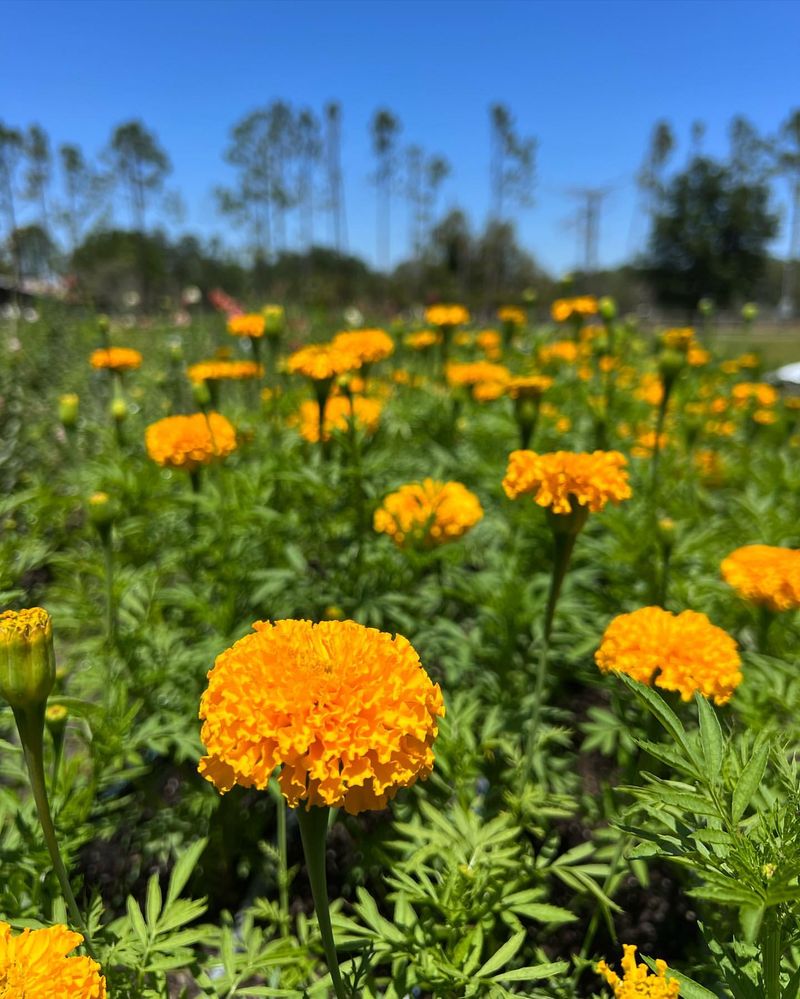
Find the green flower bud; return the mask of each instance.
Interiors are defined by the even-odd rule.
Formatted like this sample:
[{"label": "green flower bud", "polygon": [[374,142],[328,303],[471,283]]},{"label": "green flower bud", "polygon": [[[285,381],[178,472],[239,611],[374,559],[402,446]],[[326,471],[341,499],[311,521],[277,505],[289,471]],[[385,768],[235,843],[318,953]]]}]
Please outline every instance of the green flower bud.
[{"label": "green flower bud", "polygon": [[707,297],[704,297],[699,300],[697,307],[699,314],[705,318],[710,317],[714,312],[714,303],[712,299]]},{"label": "green flower bud", "polygon": [[117,396],[112,401],[110,411],[113,419],[118,423],[124,422],[128,415],[128,406],[124,398]]},{"label": "green flower bud", "polygon": [[100,530],[107,528],[116,519],[118,512],[116,505],[111,499],[107,493],[100,491],[90,496],[88,503],[88,515],[91,523]]},{"label": "green flower bud", "polygon": [[682,352],[671,349],[666,349],[661,352],[658,361],[658,366],[662,379],[665,383],[670,382],[681,372],[686,363],[686,357]]},{"label": "green flower bud", "polygon": [[100,314],[97,318],[97,327],[99,332],[104,335],[110,331],[111,322],[109,317],[104,314]]},{"label": "green flower bud", "polygon": [[534,288],[528,287],[522,291],[522,301],[529,306],[535,304],[538,299],[538,293]]},{"label": "green flower bud", "polygon": [[55,657],[53,643],[51,618],[45,610],[37,607],[18,611],[9,610],[0,614],[0,695],[16,710],[24,711],[43,707],[55,683]]},{"label": "green flower bud", "polygon": [[73,428],[77,423],[79,408],[79,396],[73,392],[59,396],[58,411],[59,420],[65,428]]},{"label": "green flower bud", "polygon": [[604,321],[609,322],[615,319],[617,315],[617,306],[613,297],[609,296],[602,296],[598,303],[598,310],[599,314]]},{"label": "green flower bud", "polygon": [[748,302],[743,305],[741,312],[742,317],[745,322],[750,323],[754,321],[758,316],[759,311],[757,305],[751,302]]},{"label": "green flower bud", "polygon": [[666,548],[671,548],[674,543],[676,535],[676,526],[673,519],[666,517],[658,519],[657,526],[657,533],[662,545]]},{"label": "green flower bud", "polygon": [[66,726],[67,721],[69,716],[69,712],[66,706],[59,704],[50,704],[45,711],[45,723],[47,728],[50,732],[54,742],[62,739]]},{"label": "green flower bud", "polygon": [[279,305],[265,305],[262,311],[265,321],[265,334],[272,336],[278,336],[283,333],[285,322],[285,315],[283,307]]},{"label": "green flower bud", "polygon": [[207,384],[204,380],[192,384],[192,392],[195,403],[204,410],[211,404],[211,393]]}]

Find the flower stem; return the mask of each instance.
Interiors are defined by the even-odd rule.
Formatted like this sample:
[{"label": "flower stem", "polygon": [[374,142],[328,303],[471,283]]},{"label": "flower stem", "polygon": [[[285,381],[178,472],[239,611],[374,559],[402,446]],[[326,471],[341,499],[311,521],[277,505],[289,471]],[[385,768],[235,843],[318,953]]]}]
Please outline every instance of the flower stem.
[{"label": "flower stem", "polygon": [[281,917],[281,932],[282,936],[288,937],[289,933],[288,869],[287,832],[287,805],[284,797],[280,794],[277,803],[277,844],[279,861],[278,876],[279,902]]},{"label": "flower stem", "polygon": [[106,635],[108,646],[113,649],[116,639],[116,611],[114,599],[114,574],[113,541],[112,531],[110,527],[102,536],[104,555],[106,595]]},{"label": "flower stem", "polygon": [[774,906],[765,916],[761,934],[762,971],[763,977],[764,999],[781,999],[780,973],[782,950],[782,938],[780,920]]},{"label": "flower stem", "polygon": [[325,856],[328,819],[329,812],[327,808],[315,807],[306,810],[301,807],[297,813],[308,874],[322,941],[334,991],[337,999],[349,999],[340,973],[329,910]]},{"label": "flower stem", "polygon": [[22,746],[38,817],[48,851],[74,926],[83,936],[87,952],[94,957],[87,929],[75,899],[59,849],[47,794],[43,761],[43,736],[45,704],[29,709],[12,708]]}]

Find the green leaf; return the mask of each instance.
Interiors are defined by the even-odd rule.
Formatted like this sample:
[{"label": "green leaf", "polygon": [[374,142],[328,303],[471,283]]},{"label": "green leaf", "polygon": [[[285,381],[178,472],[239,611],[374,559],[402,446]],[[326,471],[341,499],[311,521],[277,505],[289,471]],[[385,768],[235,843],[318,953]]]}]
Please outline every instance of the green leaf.
[{"label": "green leaf", "polygon": [[764,774],[769,754],[769,746],[763,742],[754,752],[741,774],[734,790],[732,806],[732,817],[734,822],[740,821],[760,784]]},{"label": "green leaf", "polygon": [[167,891],[167,908],[177,899],[192,873],[196,864],[206,845],[207,839],[201,838],[189,846],[178,859],[171,874]]},{"label": "green leaf", "polygon": [[505,943],[499,950],[494,953],[476,973],[476,977],[482,978],[489,977],[510,962],[522,945],[526,936],[526,931],[523,930],[516,934]]},{"label": "green leaf", "polygon": [[698,710],[701,745],[705,762],[705,775],[709,784],[714,784],[718,782],[721,769],[723,750],[723,734],[716,711],[702,694],[696,692],[695,699]]},{"label": "green leaf", "polygon": [[127,913],[132,927],[143,946],[146,946],[148,941],[148,930],[140,908],[137,902],[132,896],[128,896],[126,902]]},{"label": "green leaf", "polygon": [[567,962],[554,962],[530,966],[499,974],[493,980],[498,981],[531,981],[554,977],[565,973],[569,966]]},{"label": "green leaf", "polygon": [[619,678],[650,711],[670,734],[683,751],[686,759],[699,766],[700,762],[695,751],[690,744],[684,727],[680,720],[660,695],[651,688],[634,680],[625,674],[616,673]]},{"label": "green leaf", "polygon": [[158,874],[154,873],[149,880],[147,889],[146,904],[146,920],[151,933],[155,931],[161,911],[162,903],[162,895],[160,887]]}]

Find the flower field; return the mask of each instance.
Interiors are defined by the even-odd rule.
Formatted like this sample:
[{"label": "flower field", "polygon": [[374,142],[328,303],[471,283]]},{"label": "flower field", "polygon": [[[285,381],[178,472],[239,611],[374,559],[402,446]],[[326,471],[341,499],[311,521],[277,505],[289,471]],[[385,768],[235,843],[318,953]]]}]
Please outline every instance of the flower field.
[{"label": "flower field", "polygon": [[241,997],[456,999],[460,997],[794,999],[800,994],[800,682],[796,654],[800,597],[800,400],[770,384],[757,349],[734,355],[706,328],[641,329],[606,297],[556,300],[543,312],[514,302],[480,316],[450,302],[367,327],[275,305],[193,312],[183,330],[50,306],[31,322],[0,324],[0,647],[0,995],[3,999]]}]

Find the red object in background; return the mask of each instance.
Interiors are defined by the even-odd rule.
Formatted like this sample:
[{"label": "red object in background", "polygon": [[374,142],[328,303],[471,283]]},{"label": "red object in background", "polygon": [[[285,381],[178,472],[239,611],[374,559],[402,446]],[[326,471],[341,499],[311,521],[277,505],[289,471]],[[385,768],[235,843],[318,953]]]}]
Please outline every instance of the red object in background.
[{"label": "red object in background", "polygon": [[208,300],[214,308],[230,316],[244,314],[244,309],[237,301],[222,290],[223,289],[215,288],[208,292]]}]

